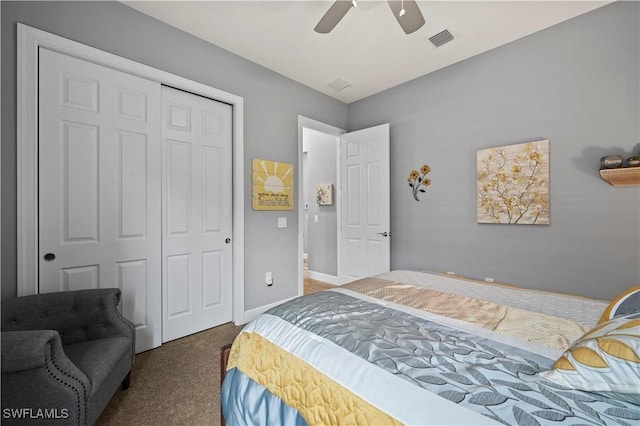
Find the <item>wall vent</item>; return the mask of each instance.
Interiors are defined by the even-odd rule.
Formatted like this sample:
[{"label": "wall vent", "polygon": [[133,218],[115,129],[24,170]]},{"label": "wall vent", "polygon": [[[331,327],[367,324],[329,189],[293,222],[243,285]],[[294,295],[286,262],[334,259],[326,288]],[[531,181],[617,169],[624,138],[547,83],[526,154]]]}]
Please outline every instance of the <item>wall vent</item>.
[{"label": "wall vent", "polygon": [[454,39],[454,36],[447,30],[445,30],[433,36],[429,37],[429,41],[436,47],[439,47],[449,42]]},{"label": "wall vent", "polygon": [[351,86],[352,84],[345,80],[341,78],[338,78],[327,85],[337,91],[340,91],[346,88]]}]

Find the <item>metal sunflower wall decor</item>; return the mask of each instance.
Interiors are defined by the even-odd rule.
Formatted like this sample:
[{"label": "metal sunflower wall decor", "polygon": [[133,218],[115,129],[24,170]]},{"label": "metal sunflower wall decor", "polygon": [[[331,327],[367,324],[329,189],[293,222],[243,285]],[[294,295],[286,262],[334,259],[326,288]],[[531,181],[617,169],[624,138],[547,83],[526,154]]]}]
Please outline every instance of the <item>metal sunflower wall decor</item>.
[{"label": "metal sunflower wall decor", "polygon": [[425,176],[432,170],[429,166],[425,164],[420,169],[420,171],[412,170],[409,175],[408,180],[409,185],[412,189],[412,193],[413,197],[416,201],[420,201],[417,194],[426,192],[425,188],[431,184],[431,180]]}]

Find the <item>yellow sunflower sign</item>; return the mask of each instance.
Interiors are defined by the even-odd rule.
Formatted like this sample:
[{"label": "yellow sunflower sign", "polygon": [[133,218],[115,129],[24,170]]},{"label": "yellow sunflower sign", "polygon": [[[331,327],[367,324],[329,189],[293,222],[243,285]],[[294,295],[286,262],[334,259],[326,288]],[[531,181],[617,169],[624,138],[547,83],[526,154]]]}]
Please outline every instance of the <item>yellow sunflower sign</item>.
[{"label": "yellow sunflower sign", "polygon": [[293,210],[294,205],[293,188],[293,177],[294,171],[293,164],[260,159],[252,159],[252,206],[254,210]]}]

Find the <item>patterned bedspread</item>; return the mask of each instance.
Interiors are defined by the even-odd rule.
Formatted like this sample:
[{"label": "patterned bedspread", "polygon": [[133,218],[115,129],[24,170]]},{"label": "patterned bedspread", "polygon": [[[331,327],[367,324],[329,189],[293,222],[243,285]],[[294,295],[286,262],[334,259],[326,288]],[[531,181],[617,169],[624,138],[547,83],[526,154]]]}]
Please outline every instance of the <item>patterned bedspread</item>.
[{"label": "patterned bedspread", "polygon": [[[565,318],[555,318],[547,313],[533,311],[459,294],[448,294],[436,289],[395,282],[387,276],[362,280],[343,287],[295,299],[270,310],[248,325],[234,342],[222,391],[223,411],[228,424],[504,424],[512,425],[565,424],[636,424],[640,417],[640,406],[601,395],[568,389],[547,380],[537,373],[549,369],[564,348],[591,326]],[[526,336],[527,323],[544,323],[548,332]]]}]

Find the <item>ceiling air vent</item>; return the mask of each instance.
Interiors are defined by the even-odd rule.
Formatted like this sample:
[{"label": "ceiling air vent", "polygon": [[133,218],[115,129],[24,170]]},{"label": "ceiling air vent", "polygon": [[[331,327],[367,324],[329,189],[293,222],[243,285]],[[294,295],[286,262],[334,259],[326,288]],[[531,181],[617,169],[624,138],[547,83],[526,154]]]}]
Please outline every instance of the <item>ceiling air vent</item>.
[{"label": "ceiling air vent", "polygon": [[337,91],[340,91],[346,88],[351,86],[352,84],[345,80],[341,78],[338,78],[327,85]]},{"label": "ceiling air vent", "polygon": [[453,35],[447,30],[445,30],[431,37],[429,37],[429,41],[436,47],[439,47],[449,42],[454,39]]}]

